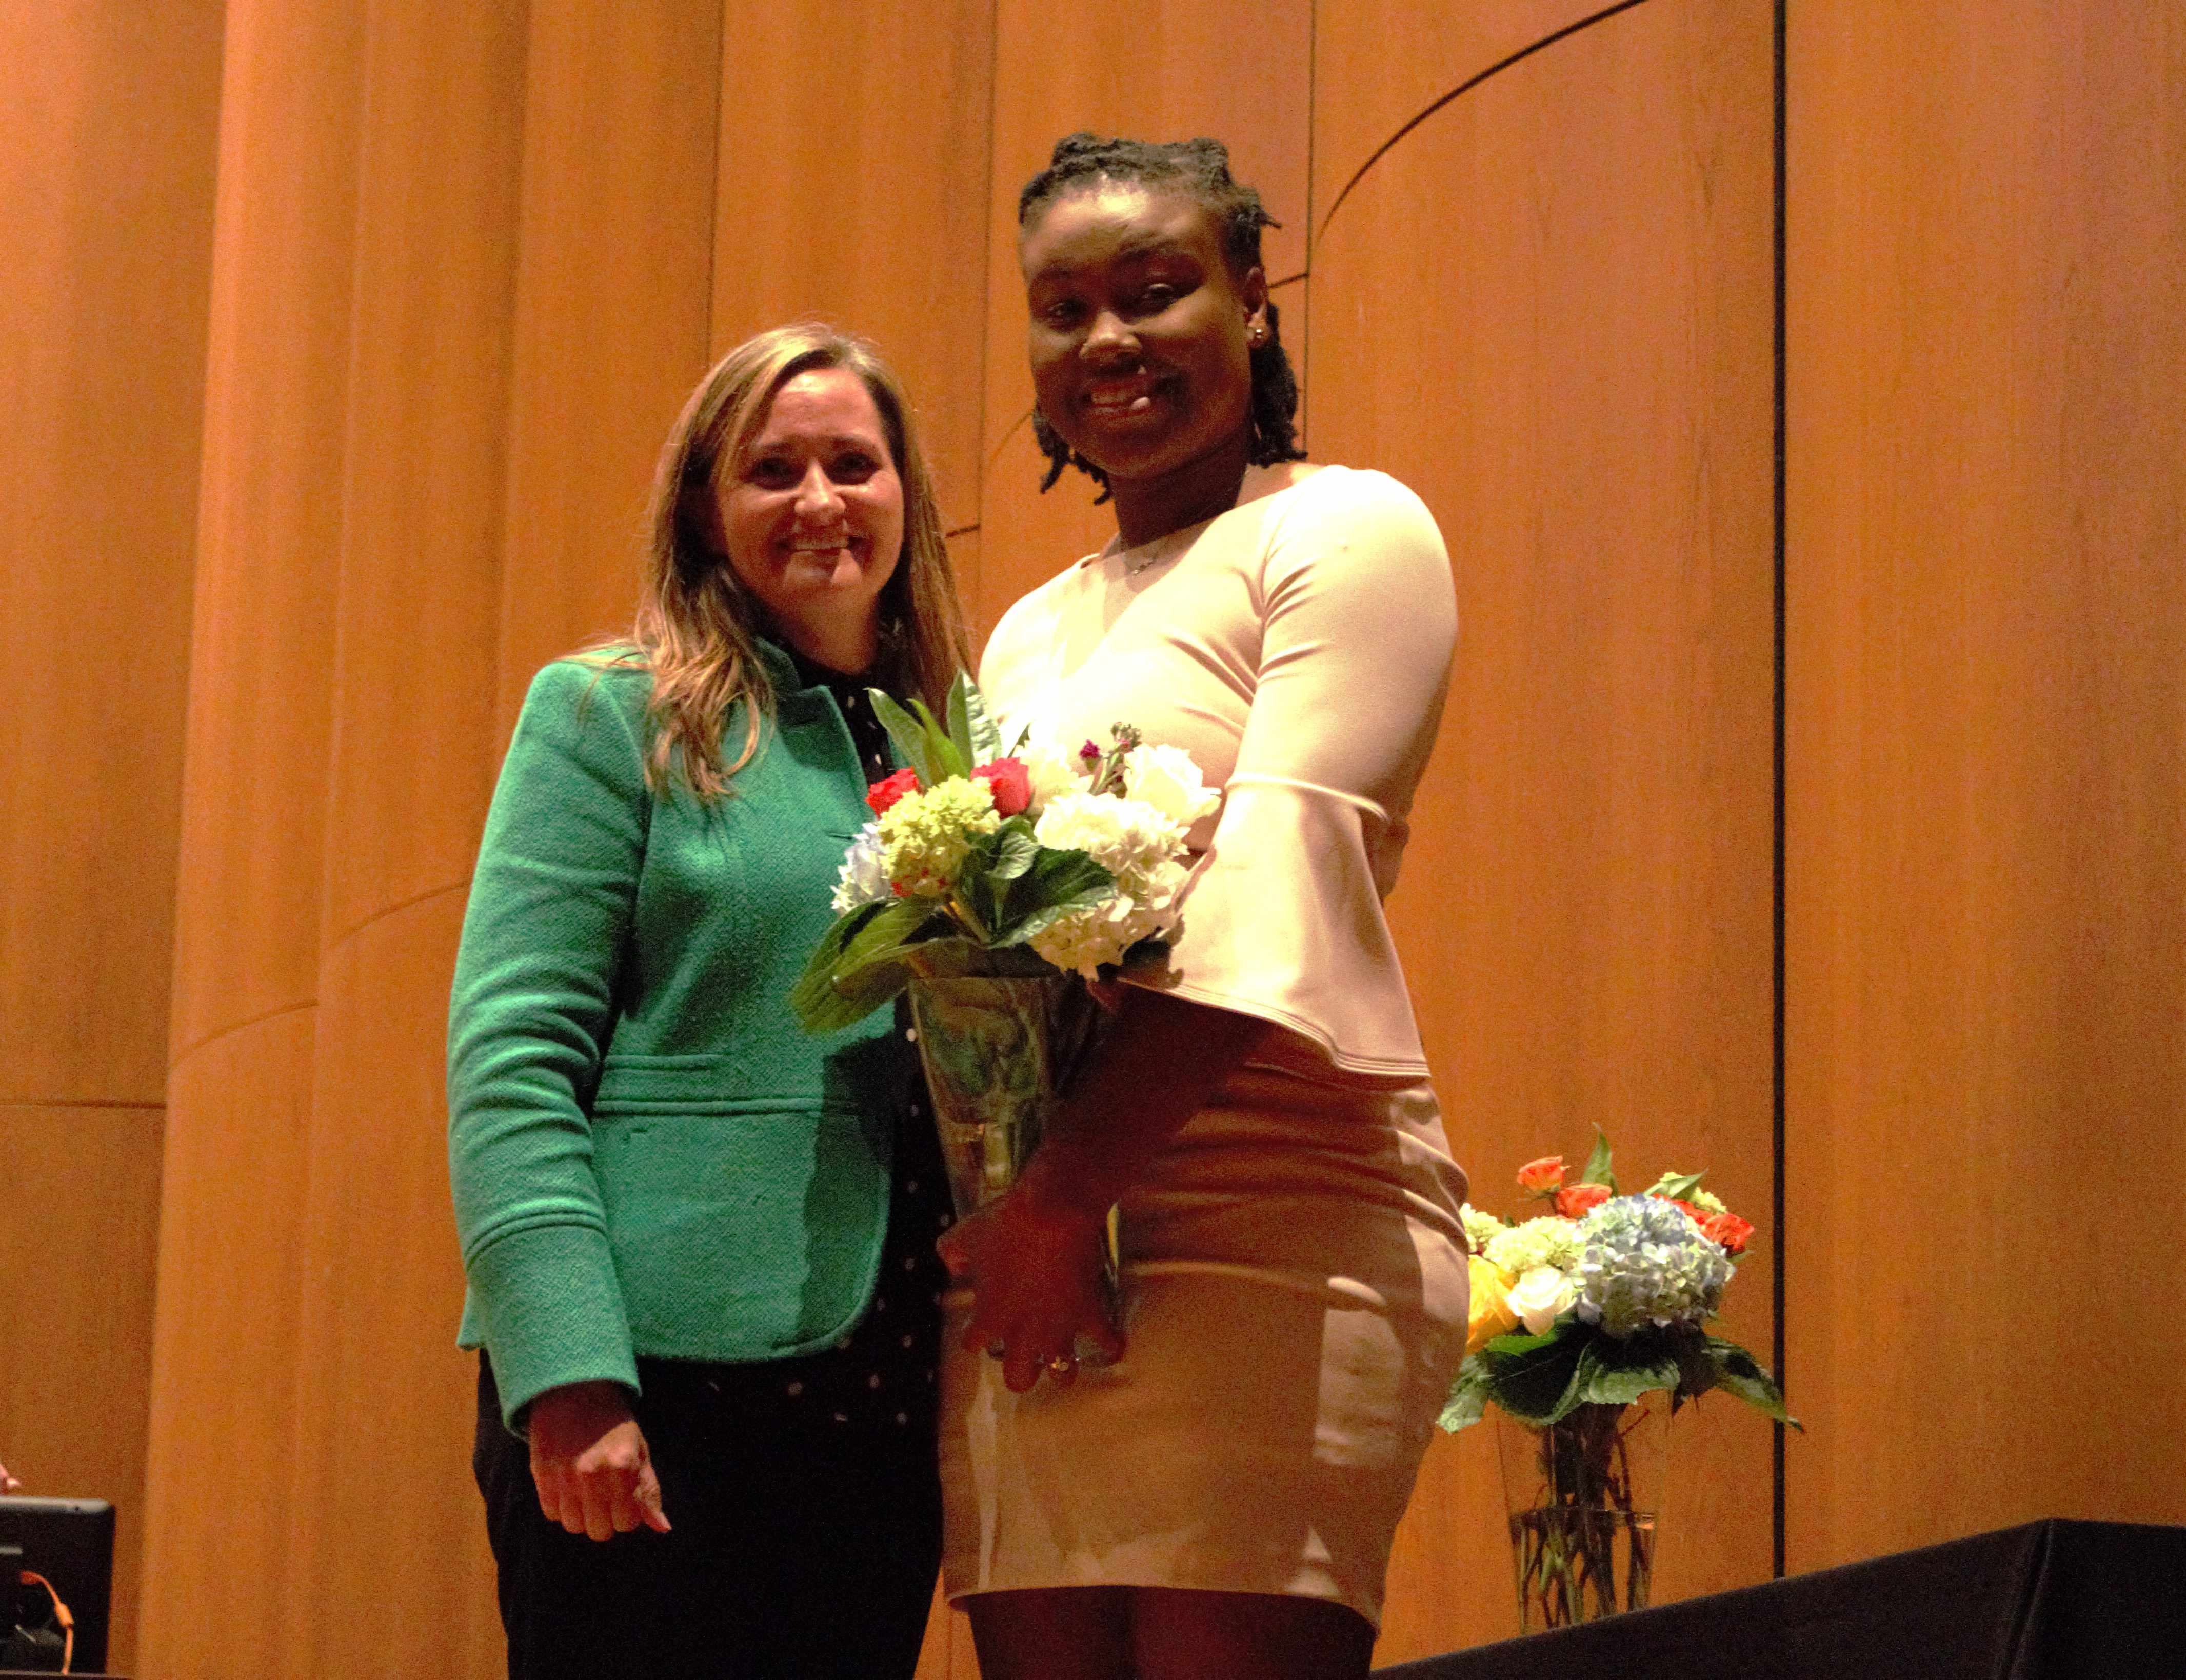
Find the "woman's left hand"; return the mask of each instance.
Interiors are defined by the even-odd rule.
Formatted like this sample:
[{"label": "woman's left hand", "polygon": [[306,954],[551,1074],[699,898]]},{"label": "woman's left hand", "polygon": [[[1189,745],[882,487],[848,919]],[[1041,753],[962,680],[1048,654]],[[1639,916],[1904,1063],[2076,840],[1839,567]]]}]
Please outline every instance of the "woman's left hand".
[{"label": "woman's left hand", "polygon": [[954,1280],[974,1290],[974,1308],[961,1341],[966,1350],[984,1350],[1001,1358],[1005,1382],[1012,1392],[1027,1392],[1045,1374],[1064,1386],[1076,1377],[1076,1347],[1088,1342],[1112,1361],[1124,1352],[1124,1337],[1112,1320],[1104,1275],[1107,1246],[1107,1218],[1051,1192],[1035,1168],[1029,1168],[1023,1179],[1006,1194],[944,1235],[937,1246]]}]

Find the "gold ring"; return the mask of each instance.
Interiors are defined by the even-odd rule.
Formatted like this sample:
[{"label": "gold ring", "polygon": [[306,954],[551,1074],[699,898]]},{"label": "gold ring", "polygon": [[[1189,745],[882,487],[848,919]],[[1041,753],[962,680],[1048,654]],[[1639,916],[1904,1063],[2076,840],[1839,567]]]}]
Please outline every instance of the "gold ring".
[{"label": "gold ring", "polygon": [[1073,1356],[1068,1354],[1058,1354],[1046,1362],[1046,1369],[1051,1374],[1060,1376],[1072,1373],[1076,1369],[1079,1362]]}]

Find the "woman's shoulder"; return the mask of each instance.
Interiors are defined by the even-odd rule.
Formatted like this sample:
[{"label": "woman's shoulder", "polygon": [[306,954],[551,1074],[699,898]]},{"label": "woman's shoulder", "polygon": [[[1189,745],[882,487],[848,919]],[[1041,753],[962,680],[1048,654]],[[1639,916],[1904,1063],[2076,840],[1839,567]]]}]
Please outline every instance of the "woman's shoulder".
[{"label": "woman's shoulder", "polygon": [[623,644],[606,644],[555,658],[539,669],[531,680],[515,725],[518,738],[561,743],[563,749],[589,758],[604,751],[619,758],[642,749],[648,731],[647,711],[652,692],[652,673],[640,649]]},{"label": "woman's shoulder", "polygon": [[997,651],[1028,639],[1044,647],[1052,633],[1055,621],[1088,566],[1097,563],[1099,552],[1082,557],[1017,598],[1003,613],[989,636],[981,662],[982,672]]},{"label": "woman's shoulder", "polygon": [[651,688],[652,671],[642,651],[633,645],[617,642],[591,647],[551,660],[535,672],[528,692],[526,708],[536,704],[568,705],[603,693],[619,708],[627,709],[634,703],[641,710]]},{"label": "woman's shoulder", "polygon": [[1407,524],[1424,518],[1431,526],[1433,520],[1422,499],[1402,481],[1381,469],[1354,468],[1337,463],[1298,464],[1303,469],[1279,492],[1293,510],[1368,518],[1388,518]]}]

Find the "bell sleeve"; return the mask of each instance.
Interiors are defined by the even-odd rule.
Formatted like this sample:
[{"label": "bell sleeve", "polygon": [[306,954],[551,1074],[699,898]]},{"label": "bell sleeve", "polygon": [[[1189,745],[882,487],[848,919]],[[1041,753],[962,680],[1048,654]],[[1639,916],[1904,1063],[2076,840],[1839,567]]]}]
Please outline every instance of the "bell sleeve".
[{"label": "bell sleeve", "polygon": [[1264,631],[1250,711],[1215,830],[1182,899],[1182,923],[1165,966],[1141,983],[1281,1025],[1310,1043],[1337,1069],[1372,1077],[1414,1078],[1427,1071],[1410,1000],[1382,910],[1405,842],[1410,800],[1434,740],[1456,634],[1455,602],[1446,551],[1432,517],[1415,495],[1383,474],[1326,468],[1293,491],[1264,546],[1257,592]]}]

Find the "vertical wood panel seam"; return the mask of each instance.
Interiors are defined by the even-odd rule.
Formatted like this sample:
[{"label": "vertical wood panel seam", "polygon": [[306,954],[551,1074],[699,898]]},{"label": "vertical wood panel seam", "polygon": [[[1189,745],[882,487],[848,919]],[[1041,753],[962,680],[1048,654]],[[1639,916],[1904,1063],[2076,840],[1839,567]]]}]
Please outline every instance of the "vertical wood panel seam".
[{"label": "vertical wood panel seam", "polygon": [[1300,305],[1300,350],[1296,377],[1298,389],[1298,449],[1310,456],[1309,416],[1310,362],[1312,353],[1312,289],[1309,277],[1314,266],[1315,237],[1314,207],[1317,128],[1319,0],[1309,0],[1308,28],[1306,191],[1305,219]]},{"label": "vertical wood panel seam", "polygon": [[716,8],[716,34],[713,87],[713,108],[710,122],[711,153],[708,186],[706,266],[703,334],[698,361],[709,370],[715,359],[714,353],[720,235],[720,196],[722,162],[722,92],[727,69],[726,59],[729,34],[728,0],[720,0]]},{"label": "vertical wood panel seam", "polygon": [[[1787,396],[1787,0],[1774,0],[1773,261],[1774,272],[1773,589],[1774,592],[1772,1011],[1772,1370],[1780,1386],[1785,1380],[1786,1242],[1786,907],[1787,457],[1786,400]],[[1787,1490],[1785,1425],[1772,1425],[1772,1569],[1776,1579],[1786,1574]]]}]

